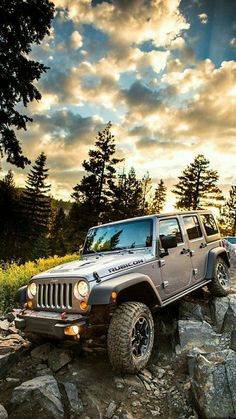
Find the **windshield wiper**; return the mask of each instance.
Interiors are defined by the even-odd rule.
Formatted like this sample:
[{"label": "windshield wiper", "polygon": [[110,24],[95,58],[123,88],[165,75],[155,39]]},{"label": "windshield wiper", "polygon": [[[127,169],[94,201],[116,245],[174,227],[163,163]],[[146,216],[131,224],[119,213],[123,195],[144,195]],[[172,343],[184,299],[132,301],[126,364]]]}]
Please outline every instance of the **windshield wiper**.
[{"label": "windshield wiper", "polygon": [[128,248],[115,248],[117,249],[113,249],[113,251],[118,251],[119,253],[123,252],[134,253],[134,249]]},{"label": "windshield wiper", "polygon": [[100,256],[104,256],[105,255],[101,252],[99,252],[92,250],[89,251],[91,252],[84,254],[84,256],[93,255],[93,254],[96,255]]}]

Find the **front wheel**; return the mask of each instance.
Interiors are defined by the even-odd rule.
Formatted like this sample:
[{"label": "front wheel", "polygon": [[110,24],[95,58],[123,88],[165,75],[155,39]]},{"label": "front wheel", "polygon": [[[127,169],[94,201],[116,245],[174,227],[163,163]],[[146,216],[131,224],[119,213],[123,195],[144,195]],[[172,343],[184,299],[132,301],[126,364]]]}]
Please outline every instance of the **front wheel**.
[{"label": "front wheel", "polygon": [[218,257],[215,264],[214,275],[211,282],[208,284],[208,288],[211,293],[215,296],[219,297],[228,295],[228,294],[230,290],[230,277],[229,268],[225,261],[220,257]]},{"label": "front wheel", "polygon": [[112,365],[116,370],[128,373],[136,373],[145,367],[151,355],[154,339],[154,324],[152,315],[149,309],[145,304],[137,302],[127,302],[121,304],[116,310],[113,315],[109,326],[107,343],[108,349],[108,354]]}]

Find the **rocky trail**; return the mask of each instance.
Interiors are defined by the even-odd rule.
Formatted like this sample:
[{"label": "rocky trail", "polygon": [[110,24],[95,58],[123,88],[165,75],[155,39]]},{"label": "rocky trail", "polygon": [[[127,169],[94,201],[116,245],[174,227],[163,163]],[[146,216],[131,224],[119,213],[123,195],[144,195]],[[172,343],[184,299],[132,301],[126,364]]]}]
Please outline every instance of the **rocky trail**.
[{"label": "rocky trail", "polygon": [[232,267],[232,292],[229,296],[221,298],[212,298],[207,291],[199,291],[164,309],[155,315],[156,342],[152,357],[147,368],[137,375],[120,375],[112,370],[106,353],[105,336],[95,342],[87,341],[82,348],[78,345],[44,343],[38,346],[33,346],[14,328],[14,317],[17,312],[9,313],[0,320],[0,419],[38,419],[65,418],[98,419],[102,418],[125,419],[161,418],[166,419],[183,418],[236,418],[236,264],[235,260]]}]

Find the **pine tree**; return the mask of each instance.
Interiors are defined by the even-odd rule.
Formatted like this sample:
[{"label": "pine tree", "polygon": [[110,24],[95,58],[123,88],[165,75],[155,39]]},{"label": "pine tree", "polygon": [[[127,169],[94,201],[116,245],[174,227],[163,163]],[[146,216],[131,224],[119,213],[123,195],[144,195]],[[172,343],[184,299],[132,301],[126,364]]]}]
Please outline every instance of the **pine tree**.
[{"label": "pine tree", "polygon": [[61,256],[66,254],[65,233],[65,225],[66,217],[64,211],[62,207],[60,207],[56,213],[55,217],[53,221],[50,233],[50,244],[51,254],[53,255],[57,255]]},{"label": "pine tree", "polygon": [[[26,187],[23,194],[23,210],[27,225],[26,232],[28,236],[28,249],[32,249],[32,247],[35,242],[35,238],[39,239],[40,236],[45,236],[48,232],[48,226],[51,208],[50,205],[50,197],[46,194],[50,191],[51,185],[44,183],[48,177],[48,170],[45,166],[46,162],[46,155],[42,152],[36,160],[27,177],[26,183]],[[40,243],[40,248],[42,247],[42,243]]]},{"label": "pine tree", "polygon": [[224,200],[221,191],[217,185],[218,177],[219,177],[217,171],[209,169],[209,161],[201,154],[194,159],[194,162],[187,166],[182,175],[178,177],[179,181],[178,184],[174,185],[175,189],[172,192],[177,195],[176,207],[180,209],[191,210],[199,209],[210,206],[218,206],[218,202]]},{"label": "pine tree", "polygon": [[26,164],[30,163],[28,159],[23,156],[20,142],[16,135],[16,131],[26,130],[27,123],[33,119],[20,111],[34,100],[41,100],[41,95],[36,84],[40,77],[48,68],[40,62],[30,59],[29,55],[33,44],[40,44],[45,35],[49,35],[49,31],[54,12],[54,4],[47,0],[1,0],[0,5],[0,115],[0,159],[5,154],[8,162],[12,163],[19,167],[24,168]]},{"label": "pine tree", "polygon": [[75,201],[72,205],[68,215],[65,222],[65,238],[66,248],[69,253],[73,253],[78,252],[84,240],[89,226],[88,225],[89,221],[91,223],[90,226],[94,223],[91,220],[91,214],[88,212],[86,210],[85,204],[80,204]]},{"label": "pine tree", "polygon": [[149,172],[147,172],[142,178],[141,182],[142,188],[142,198],[141,211],[142,215],[144,215],[148,213],[148,201],[149,197],[152,187],[152,181],[149,175]]},{"label": "pine tree", "polygon": [[152,200],[151,201],[149,208],[149,212],[153,214],[156,213],[160,213],[162,212],[166,201],[166,197],[167,189],[162,179],[160,179],[160,181],[155,190],[154,196]]},{"label": "pine tree", "polygon": [[119,176],[119,180],[118,184],[115,189],[115,194],[113,202],[113,214],[112,219],[115,220],[135,217],[136,216],[142,215],[143,197],[143,186],[141,181],[136,178],[136,174],[134,168],[131,168],[127,176],[125,173]]},{"label": "pine tree", "polygon": [[33,260],[36,260],[40,258],[48,258],[50,255],[50,245],[49,238],[45,236],[41,235],[39,235],[35,240],[32,250],[31,256]]},{"label": "pine tree", "polygon": [[225,229],[227,234],[234,236],[236,235],[236,185],[232,185],[230,190],[229,193],[229,197],[222,211],[222,218],[224,226]]},{"label": "pine tree", "polygon": [[[80,220],[77,226],[81,231],[83,236],[89,226],[98,224],[100,222],[104,222],[109,221],[111,214],[111,204],[114,193],[116,174],[116,166],[121,160],[114,157],[116,149],[114,137],[111,132],[111,123],[109,122],[105,128],[97,134],[95,145],[95,149],[89,150],[89,160],[83,162],[83,166],[87,174],[83,177],[81,182],[74,187],[72,197],[76,200],[77,207],[74,206],[70,216],[74,216]],[[79,212],[79,216],[74,213],[76,207]]]},{"label": "pine tree", "polygon": [[0,259],[7,261],[11,259],[16,257],[16,236],[17,226],[19,222],[19,217],[18,210],[19,208],[16,190],[12,171],[10,170],[4,178],[0,182],[0,235],[1,239],[0,254]]}]

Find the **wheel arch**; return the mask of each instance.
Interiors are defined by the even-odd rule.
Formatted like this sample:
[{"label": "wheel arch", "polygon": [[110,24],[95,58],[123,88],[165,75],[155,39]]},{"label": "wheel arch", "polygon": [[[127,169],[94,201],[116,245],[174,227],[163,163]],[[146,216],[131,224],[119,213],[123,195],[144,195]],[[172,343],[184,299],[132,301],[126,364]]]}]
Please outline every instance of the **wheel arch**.
[{"label": "wheel arch", "polygon": [[227,253],[225,249],[221,247],[217,247],[209,251],[207,263],[206,279],[212,279],[212,278],[214,274],[214,269],[217,258],[220,257],[224,260],[228,267],[230,267],[230,264],[229,259]]},{"label": "wheel arch", "polygon": [[114,302],[111,295],[114,291],[117,295],[116,302],[120,304],[127,301],[134,301],[141,302],[145,304],[150,308],[161,304],[161,299],[154,285],[151,280],[147,275],[134,273],[123,275],[103,281],[93,287],[88,301],[88,305],[105,305]]}]

